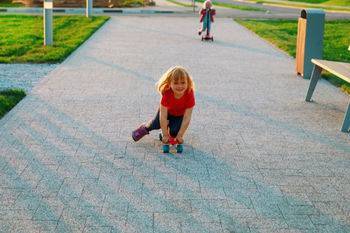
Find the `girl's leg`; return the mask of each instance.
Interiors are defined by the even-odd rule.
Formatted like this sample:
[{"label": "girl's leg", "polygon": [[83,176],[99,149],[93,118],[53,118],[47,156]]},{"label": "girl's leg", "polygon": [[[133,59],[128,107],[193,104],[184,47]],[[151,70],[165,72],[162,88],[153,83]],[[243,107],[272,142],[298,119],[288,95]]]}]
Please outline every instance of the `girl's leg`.
[{"label": "girl's leg", "polygon": [[[180,129],[182,123],[183,117],[184,116],[173,116],[169,114],[168,115],[168,121],[169,121],[168,125],[170,129],[170,134],[172,137],[176,137],[178,132]],[[147,123],[145,127],[147,131],[156,130],[161,128],[160,125],[159,115],[160,113],[160,107],[158,107],[155,115],[153,119]]]},{"label": "girl's leg", "polygon": [[206,23],[204,22],[203,21],[202,26],[198,31],[198,34],[201,35],[203,31],[204,32],[206,29]]},{"label": "girl's leg", "polygon": [[170,135],[174,138],[176,137],[179,131],[183,120],[183,116],[176,116],[168,115],[169,125],[170,131]]},{"label": "girl's leg", "polygon": [[[151,120],[146,124],[144,123],[140,125],[137,129],[132,132],[132,138],[136,141],[140,140],[140,139],[151,131],[156,129],[160,129],[160,122],[159,118],[160,112],[160,107],[158,106],[156,113],[153,119]],[[170,131],[170,135],[175,138],[181,126],[183,118],[183,116],[173,116],[168,114],[168,118]]]},{"label": "girl's leg", "polygon": [[158,106],[158,108],[155,115],[153,119],[146,124],[147,123],[142,123],[139,127],[132,132],[132,137],[134,141],[138,141],[139,140],[146,135],[149,134],[149,131],[160,128],[159,115],[160,108]]},{"label": "girl's leg", "polygon": [[206,31],[207,27],[207,23],[205,22],[203,22],[202,28],[202,32]]},{"label": "girl's leg", "polygon": [[160,129],[160,122],[159,118],[160,112],[160,107],[159,105],[156,111],[155,115],[152,120],[149,121],[145,126],[145,127],[147,130],[148,131],[154,130],[156,129]]}]

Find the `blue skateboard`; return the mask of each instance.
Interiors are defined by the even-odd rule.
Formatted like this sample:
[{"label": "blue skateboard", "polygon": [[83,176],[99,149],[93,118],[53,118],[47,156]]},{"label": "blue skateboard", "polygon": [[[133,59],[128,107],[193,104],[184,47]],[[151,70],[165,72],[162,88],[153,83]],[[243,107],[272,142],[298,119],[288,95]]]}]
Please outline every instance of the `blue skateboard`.
[{"label": "blue skateboard", "polygon": [[[176,147],[177,154],[178,153],[182,153],[183,151],[183,145],[179,143],[176,139],[170,136],[170,133],[169,136],[170,139],[167,144],[163,144],[162,147],[163,153],[168,153],[170,152],[170,148],[172,147]],[[162,135],[163,134],[159,133],[159,140],[162,141]]]}]

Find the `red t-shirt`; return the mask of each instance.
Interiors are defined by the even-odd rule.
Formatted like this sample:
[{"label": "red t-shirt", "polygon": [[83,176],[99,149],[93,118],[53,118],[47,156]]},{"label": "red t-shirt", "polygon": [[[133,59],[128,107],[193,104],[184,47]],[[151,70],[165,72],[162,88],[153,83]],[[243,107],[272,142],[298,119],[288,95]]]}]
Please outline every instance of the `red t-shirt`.
[{"label": "red t-shirt", "polygon": [[172,90],[170,90],[163,94],[161,100],[161,105],[165,106],[168,110],[168,114],[175,116],[183,116],[187,108],[192,108],[195,104],[195,100],[194,95],[192,91],[190,92],[185,91],[184,95],[179,99],[176,99]]}]

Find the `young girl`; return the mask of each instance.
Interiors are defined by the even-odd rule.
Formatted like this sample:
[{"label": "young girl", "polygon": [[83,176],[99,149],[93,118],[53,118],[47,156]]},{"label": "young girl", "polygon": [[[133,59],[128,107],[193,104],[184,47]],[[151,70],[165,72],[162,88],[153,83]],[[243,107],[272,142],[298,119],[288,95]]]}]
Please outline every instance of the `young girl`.
[{"label": "young girl", "polygon": [[161,129],[163,143],[168,143],[169,139],[168,132],[169,127],[169,132],[172,137],[177,139],[180,144],[184,142],[183,136],[190,123],[193,108],[195,104],[194,92],[195,88],[191,77],[183,67],[176,66],[170,68],[160,79],[157,83],[158,85],[158,90],[162,97],[161,98],[160,104],[153,119],[146,123],[141,124],[137,129],[132,132],[132,137],[134,141],[137,141],[147,134],[151,131],[157,129]]},{"label": "young girl", "polygon": [[215,9],[212,9],[212,4],[210,0],[206,0],[203,4],[203,6],[199,13],[201,16],[200,22],[203,22],[202,27],[202,28],[198,30],[198,34],[201,35],[202,33],[203,32],[207,30],[207,34],[208,36],[210,35],[211,23],[214,22]]}]

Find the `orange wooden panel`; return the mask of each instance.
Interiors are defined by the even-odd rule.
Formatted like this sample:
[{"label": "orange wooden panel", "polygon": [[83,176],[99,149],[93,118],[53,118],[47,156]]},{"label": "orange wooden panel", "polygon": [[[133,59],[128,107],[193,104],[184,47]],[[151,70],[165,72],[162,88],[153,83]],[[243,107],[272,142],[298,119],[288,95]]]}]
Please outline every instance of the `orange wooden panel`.
[{"label": "orange wooden panel", "polygon": [[306,19],[302,18],[299,18],[298,23],[297,41],[296,52],[296,70],[298,74],[303,75],[304,59],[305,46],[306,28]]}]

